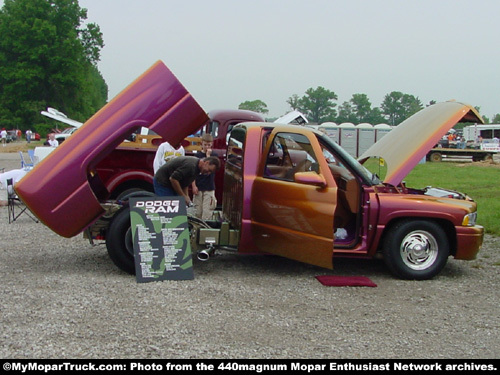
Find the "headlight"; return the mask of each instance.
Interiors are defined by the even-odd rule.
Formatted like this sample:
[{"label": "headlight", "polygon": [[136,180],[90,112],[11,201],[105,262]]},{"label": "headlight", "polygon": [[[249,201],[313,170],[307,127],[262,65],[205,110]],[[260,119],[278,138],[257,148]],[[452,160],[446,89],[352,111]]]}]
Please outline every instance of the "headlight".
[{"label": "headlight", "polygon": [[477,215],[477,210],[476,212],[470,213],[464,216],[462,223],[463,226],[472,226],[476,225]]}]

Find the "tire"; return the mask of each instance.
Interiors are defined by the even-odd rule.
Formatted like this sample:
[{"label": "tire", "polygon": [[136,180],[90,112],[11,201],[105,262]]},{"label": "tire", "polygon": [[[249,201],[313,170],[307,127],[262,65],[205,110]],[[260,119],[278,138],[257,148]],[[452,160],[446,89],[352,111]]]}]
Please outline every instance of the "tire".
[{"label": "tire", "polygon": [[[106,245],[109,257],[116,266],[123,271],[130,274],[135,275],[135,260],[129,207],[127,206],[120,209],[113,217],[109,226],[106,238]],[[188,222],[193,253],[202,248],[196,242],[196,237],[197,229],[201,227],[211,228],[201,220],[195,218],[189,217]]]},{"label": "tire", "polygon": [[394,227],[393,226],[385,236],[383,252],[385,262],[387,266],[394,275],[403,279],[423,280],[430,279],[439,274],[446,264],[449,254],[449,246],[446,234],[442,228],[436,223],[432,221],[420,220],[408,220],[397,223]]},{"label": "tire", "polygon": [[440,162],[442,161],[442,157],[441,153],[437,152],[434,152],[430,154],[429,159],[432,162]]},{"label": "tire", "polygon": [[483,161],[492,162],[493,160],[493,156],[490,154],[486,154],[483,159]]},{"label": "tire", "polygon": [[106,245],[109,257],[118,268],[127,273],[131,274],[135,274],[134,250],[133,247],[130,213],[129,207],[123,207],[115,214],[110,224],[106,238]]}]

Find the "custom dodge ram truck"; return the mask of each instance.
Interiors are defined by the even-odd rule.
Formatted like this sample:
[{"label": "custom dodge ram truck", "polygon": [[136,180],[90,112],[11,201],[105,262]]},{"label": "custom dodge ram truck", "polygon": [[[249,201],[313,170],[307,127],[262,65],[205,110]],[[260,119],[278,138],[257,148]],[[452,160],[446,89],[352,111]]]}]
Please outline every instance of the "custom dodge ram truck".
[{"label": "custom dodge ram truck", "polygon": [[[481,118],[471,106],[456,102],[443,102],[426,108],[404,122],[364,153],[358,161],[323,134],[307,127],[256,122],[235,124],[228,139],[222,196],[222,209],[217,220],[205,222],[189,217],[192,247],[199,251],[199,259],[207,259],[217,247],[244,253],[274,254],[326,268],[332,268],[335,255],[364,258],[382,256],[391,272],[403,279],[428,279],[438,274],[445,265],[449,256],[466,260],[474,259],[482,244],[483,228],[476,224],[476,203],[464,194],[428,188],[412,189],[401,181],[448,129],[460,121],[482,122]],[[126,199],[120,201],[108,200],[109,193],[95,168],[106,155],[112,152],[127,134],[141,126],[153,130],[174,145],[196,131],[206,122],[206,114],[181,84],[162,62],[158,62],[88,121],[15,186],[17,194],[40,220],[58,234],[69,237],[85,232],[87,237],[105,239],[110,257],[119,268],[130,273],[135,273],[129,210]],[[383,158],[388,171],[382,180],[362,165],[373,157]]]}]

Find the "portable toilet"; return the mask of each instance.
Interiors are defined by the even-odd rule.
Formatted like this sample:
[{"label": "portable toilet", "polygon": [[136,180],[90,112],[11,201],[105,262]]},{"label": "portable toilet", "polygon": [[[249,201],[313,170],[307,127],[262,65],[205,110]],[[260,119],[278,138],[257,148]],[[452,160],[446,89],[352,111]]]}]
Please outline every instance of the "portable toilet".
[{"label": "portable toilet", "polygon": [[319,126],[319,130],[321,131],[331,139],[338,144],[339,144],[339,128],[337,124],[333,122],[325,122]]},{"label": "portable toilet", "polygon": [[375,132],[375,143],[392,130],[392,127],[387,124],[378,124],[374,126]]},{"label": "portable toilet", "polygon": [[350,123],[343,123],[339,125],[339,143],[351,156],[357,157],[357,130],[354,124]]},{"label": "portable toilet", "polygon": [[358,133],[358,148],[356,157],[361,155],[372,146],[375,142],[375,131],[374,127],[370,124],[366,123],[362,123],[356,126]]}]

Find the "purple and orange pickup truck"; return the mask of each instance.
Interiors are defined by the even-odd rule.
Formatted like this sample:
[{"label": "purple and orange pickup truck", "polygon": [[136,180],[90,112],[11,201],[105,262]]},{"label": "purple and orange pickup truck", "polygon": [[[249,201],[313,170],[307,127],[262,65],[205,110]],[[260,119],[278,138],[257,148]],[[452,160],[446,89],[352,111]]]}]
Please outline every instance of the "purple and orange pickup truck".
[{"label": "purple and orange pickup truck", "polygon": [[[403,179],[448,130],[458,122],[483,122],[472,106],[456,102],[444,102],[427,107],[404,122],[375,144],[357,160],[322,133],[306,127],[257,121],[234,124],[227,141],[222,193],[222,209],[216,220],[204,222],[188,216],[192,248],[199,250],[199,258],[205,260],[218,248],[245,254],[273,254],[331,269],[336,256],[366,258],[382,256],[391,272],[396,276],[407,279],[430,279],[444,268],[449,256],[466,260],[475,259],[483,240],[483,227],[476,225],[477,205],[472,199],[461,193],[430,188],[414,189],[406,186]],[[110,258],[121,269],[130,273],[135,272],[129,210],[126,197],[120,201],[108,199],[110,194],[96,168],[128,135],[140,127],[149,128],[174,145],[206,124],[207,115],[165,65],[158,62],[95,115],[20,181],[14,186],[18,195],[42,222],[61,236],[71,237],[84,232],[88,238],[105,240]],[[387,170],[383,180],[362,165],[373,158],[383,158]]]}]

